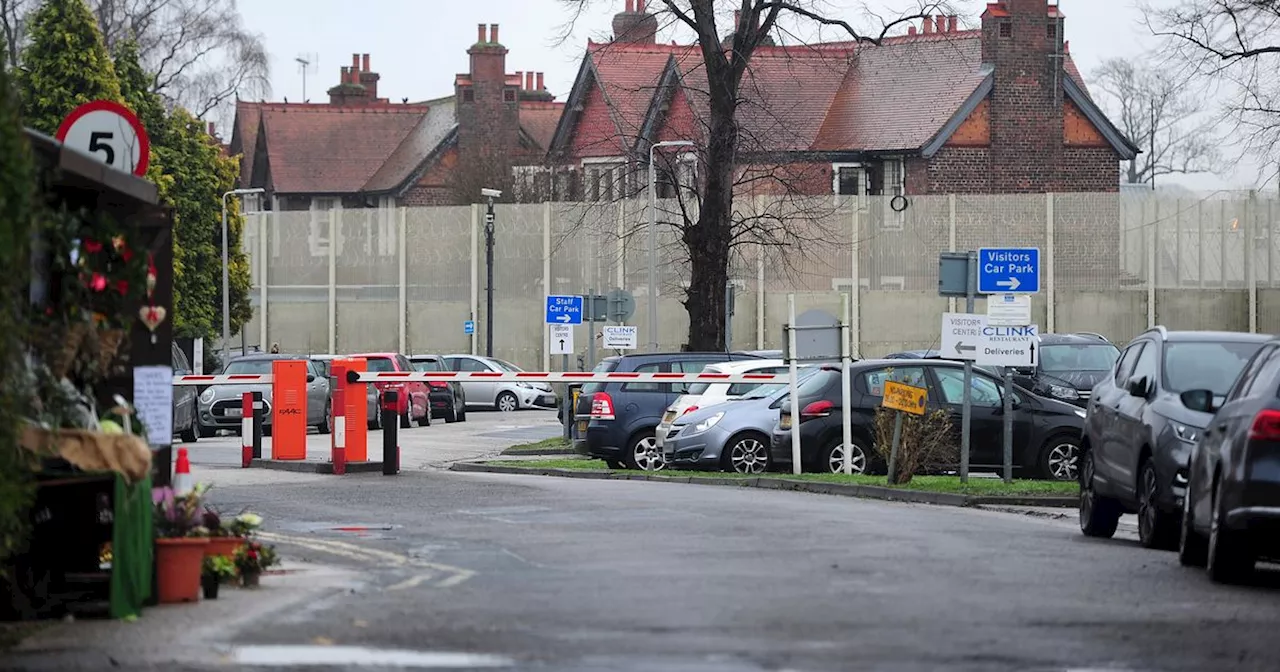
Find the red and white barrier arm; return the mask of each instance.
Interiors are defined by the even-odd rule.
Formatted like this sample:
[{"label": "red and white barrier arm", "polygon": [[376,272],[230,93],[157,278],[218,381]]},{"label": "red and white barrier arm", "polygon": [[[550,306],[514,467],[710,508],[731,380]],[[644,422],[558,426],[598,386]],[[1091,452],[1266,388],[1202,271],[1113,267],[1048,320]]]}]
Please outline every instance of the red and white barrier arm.
[{"label": "red and white barrier arm", "polygon": [[347,375],[348,383],[383,383],[406,382],[459,381],[565,383],[612,382],[695,383],[784,383],[788,381],[788,374],[738,373],[606,373],[584,372],[353,372]]},{"label": "red and white barrier arm", "polygon": [[173,377],[173,385],[178,386],[244,385],[271,385],[273,379],[271,374],[231,374],[229,375],[178,375]]}]

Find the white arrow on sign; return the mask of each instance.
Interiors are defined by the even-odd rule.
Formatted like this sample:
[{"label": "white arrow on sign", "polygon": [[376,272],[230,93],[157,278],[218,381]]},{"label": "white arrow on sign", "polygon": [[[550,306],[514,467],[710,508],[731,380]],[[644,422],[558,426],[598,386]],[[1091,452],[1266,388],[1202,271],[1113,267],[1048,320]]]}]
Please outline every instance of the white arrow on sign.
[{"label": "white arrow on sign", "polygon": [[567,314],[560,314],[554,318],[557,322],[566,323],[571,322],[572,318]]},{"label": "white arrow on sign", "polygon": [[1011,291],[1015,291],[1020,287],[1021,283],[1017,277],[1010,277],[1010,280],[1000,280],[995,283],[999,287],[1007,288]]}]

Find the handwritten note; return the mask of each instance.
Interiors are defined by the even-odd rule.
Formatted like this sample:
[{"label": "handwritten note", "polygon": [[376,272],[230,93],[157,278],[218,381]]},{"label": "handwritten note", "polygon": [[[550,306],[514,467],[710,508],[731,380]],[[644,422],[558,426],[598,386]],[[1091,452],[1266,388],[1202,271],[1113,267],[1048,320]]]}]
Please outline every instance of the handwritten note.
[{"label": "handwritten note", "polygon": [[151,446],[167,446],[171,444],[173,433],[173,373],[171,367],[163,366],[140,366],[134,368],[134,385],[133,404],[140,419],[147,428],[148,442]]}]

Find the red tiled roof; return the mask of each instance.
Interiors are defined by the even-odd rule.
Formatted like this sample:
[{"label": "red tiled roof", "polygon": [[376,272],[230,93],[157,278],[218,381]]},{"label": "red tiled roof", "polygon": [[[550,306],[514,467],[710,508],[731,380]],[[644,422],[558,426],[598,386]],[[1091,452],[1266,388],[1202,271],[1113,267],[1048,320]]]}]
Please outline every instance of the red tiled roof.
[{"label": "red tiled roof", "polygon": [[522,129],[544,150],[549,146],[564,108],[564,103],[535,101],[522,101],[519,107],[519,118]]},{"label": "red tiled roof", "polygon": [[354,193],[359,191],[382,167],[429,110],[425,107],[405,105],[378,105],[355,107],[339,107],[322,104],[270,104],[262,106],[262,128],[265,134],[272,181],[275,191],[282,193]]},{"label": "red tiled roof", "polygon": [[588,52],[598,77],[598,83],[609,105],[613,120],[626,146],[632,146],[656,91],[659,80],[669,61],[673,56],[679,61],[696,62],[696,47],[688,46],[631,44],[627,43],[589,43]]},{"label": "red tiled roof", "polygon": [[456,125],[456,110],[454,97],[429,101],[427,113],[422,115],[417,125],[411,130],[377,171],[363,186],[361,191],[372,192],[392,191],[403,184],[439,146],[449,135]]},{"label": "red tiled roof", "polygon": [[261,103],[237,100],[233,131],[229,151],[242,154],[240,177],[242,187],[251,184],[253,163],[261,117],[260,113]]}]

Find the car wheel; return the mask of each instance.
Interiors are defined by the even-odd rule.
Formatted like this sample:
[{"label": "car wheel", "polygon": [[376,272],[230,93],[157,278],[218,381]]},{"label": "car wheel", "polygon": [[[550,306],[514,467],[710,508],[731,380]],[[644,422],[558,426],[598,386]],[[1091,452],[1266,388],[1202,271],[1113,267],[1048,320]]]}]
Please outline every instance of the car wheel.
[{"label": "car wheel", "polygon": [[1158,502],[1159,482],[1154,462],[1149,459],[1144,462],[1139,480],[1138,505],[1138,523],[1140,543],[1147,548],[1159,550],[1177,550],[1179,532],[1178,521],[1168,512],[1161,509]]},{"label": "car wheel", "polygon": [[445,418],[446,423],[454,423],[459,421],[461,417],[458,407],[458,402],[456,397],[451,396],[450,408],[445,413]]},{"label": "car wheel", "polygon": [[665,467],[665,459],[657,444],[655,433],[651,430],[634,437],[624,458],[627,467],[644,471],[659,471]]},{"label": "car wheel", "polygon": [[725,444],[724,453],[722,457],[722,466],[724,470],[744,474],[761,474],[768,470],[770,457],[768,440],[764,436],[753,433],[749,433],[735,437]]},{"label": "car wheel", "polygon": [[383,429],[382,422],[382,415],[380,407],[375,407],[374,411],[372,412],[367,424],[369,430],[379,430]]},{"label": "car wheel", "polygon": [[1117,529],[1122,510],[1119,504],[1116,500],[1097,494],[1094,489],[1095,464],[1092,451],[1085,451],[1080,471],[1081,483],[1079,513],[1080,528],[1084,535],[1097,538],[1111,538]]},{"label": "car wheel", "polygon": [[200,422],[198,417],[194,420],[199,436],[202,438],[214,438],[217,434],[217,430],[214,428],[207,428]]},{"label": "car wheel", "polygon": [[319,434],[330,434],[332,431],[332,411],[331,402],[327,402],[324,411],[323,419],[315,425],[315,426]]},{"label": "car wheel", "polygon": [[1193,510],[1191,506],[1190,487],[1184,501],[1178,556],[1180,564],[1187,567],[1205,567],[1208,553],[1208,543],[1206,539],[1195,531]]},{"label": "car wheel", "polygon": [[1081,451],[1079,438],[1063,434],[1050,438],[1042,448],[1040,452],[1038,470],[1041,477],[1048,480],[1059,481],[1073,481],[1079,479],[1079,460]]},{"label": "car wheel", "polygon": [[[820,468],[830,473],[843,473],[844,447],[842,439],[835,439],[824,452],[824,459]],[[857,439],[853,439],[850,453],[851,473],[857,475],[865,474],[868,470],[869,454]]]},{"label": "car wheel", "polygon": [[425,402],[423,414],[419,417],[419,427],[430,427],[432,420],[432,414],[429,399]]},{"label": "car wheel", "polygon": [[1242,532],[1227,528],[1223,522],[1224,514],[1222,510],[1220,485],[1215,482],[1213,504],[1211,514],[1211,526],[1207,554],[1207,571],[1211,580],[1217,583],[1240,583],[1246,581],[1254,568],[1255,560],[1246,545],[1246,540]]},{"label": "car wheel", "polygon": [[407,409],[405,413],[400,415],[400,427],[404,429],[412,428],[411,409]]},{"label": "car wheel", "polygon": [[183,442],[192,443],[196,442],[200,437],[200,432],[198,415],[193,415],[190,426],[180,434],[180,438]]},{"label": "car wheel", "polygon": [[506,413],[518,410],[519,404],[517,397],[512,393],[508,391],[504,391],[498,395],[495,401],[495,406],[497,410]]}]

